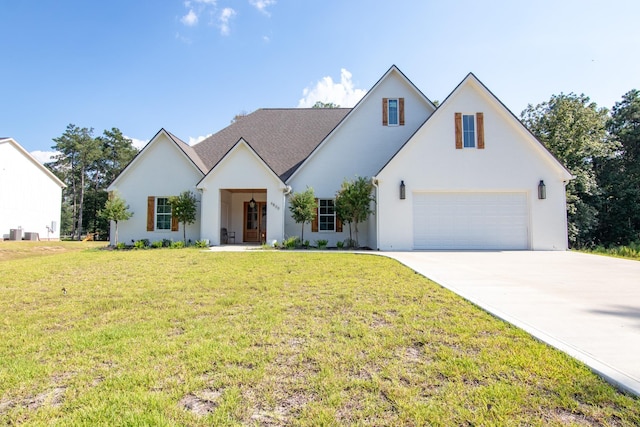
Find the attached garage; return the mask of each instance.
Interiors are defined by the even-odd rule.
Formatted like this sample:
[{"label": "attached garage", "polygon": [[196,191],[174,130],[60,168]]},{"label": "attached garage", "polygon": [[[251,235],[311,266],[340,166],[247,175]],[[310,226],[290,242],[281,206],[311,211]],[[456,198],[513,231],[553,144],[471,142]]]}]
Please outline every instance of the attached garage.
[{"label": "attached garage", "polygon": [[526,192],[496,192],[474,193],[455,192],[449,193],[441,192],[415,192],[413,196],[413,241],[414,249],[454,250],[466,249],[525,250],[530,248],[529,239],[529,212]]}]

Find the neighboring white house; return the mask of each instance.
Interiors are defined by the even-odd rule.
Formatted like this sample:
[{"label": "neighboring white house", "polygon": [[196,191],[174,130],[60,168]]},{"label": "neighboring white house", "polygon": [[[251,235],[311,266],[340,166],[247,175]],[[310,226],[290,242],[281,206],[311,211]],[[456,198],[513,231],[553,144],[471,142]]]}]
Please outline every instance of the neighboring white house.
[{"label": "neighboring white house", "polygon": [[130,206],[135,217],[119,224],[120,241],[181,239],[182,231],[165,205],[168,197],[190,189],[198,194],[199,210],[196,223],[188,226],[187,239],[207,239],[212,244],[234,243],[272,242],[299,235],[301,226],[292,220],[288,206],[288,194],[312,187],[318,200],[318,217],[304,229],[305,240],[328,240],[330,246],[349,238],[349,229],[338,222],[333,209],[334,198],[343,181],[368,176],[375,185],[374,213],[359,228],[359,245],[384,250],[445,249],[496,249],[563,250],[567,248],[565,185],[572,178],[569,172],[473,74],[469,74],[437,108],[396,66],[392,66],[353,109],[261,109],[239,119],[233,124],[192,147],[162,128],[107,189],[118,192]]},{"label": "neighboring white house", "polygon": [[12,138],[0,138],[0,236],[5,239],[16,238],[37,237],[41,240],[58,240],[60,236],[60,226],[62,190],[65,186],[55,175],[41,164]]}]

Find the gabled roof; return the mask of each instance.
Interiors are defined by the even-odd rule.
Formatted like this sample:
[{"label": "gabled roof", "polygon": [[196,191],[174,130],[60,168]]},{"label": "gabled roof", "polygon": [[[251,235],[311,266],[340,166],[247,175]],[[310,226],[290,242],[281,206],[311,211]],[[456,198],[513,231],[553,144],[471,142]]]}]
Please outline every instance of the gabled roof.
[{"label": "gabled roof", "polygon": [[246,116],[240,118],[234,123],[192,147],[210,171],[231,149],[241,139],[251,142],[250,146],[265,163],[284,183],[309,155],[344,118],[352,110],[343,108],[330,109],[322,108],[260,109]]},{"label": "gabled roof", "polygon": [[375,176],[379,175],[385,168],[421,129],[429,123],[437,119],[444,107],[448,105],[455,96],[458,93],[466,86],[470,84],[484,93],[491,102],[500,110],[513,119],[513,123],[520,128],[541,153],[545,157],[558,168],[567,180],[573,179],[573,176],[568,170],[549,150],[542,142],[540,142],[512,111],[507,108],[474,74],[470,72],[443,101],[437,108],[435,112],[428,117],[422,125],[418,128],[386,163],[378,172]]},{"label": "gabled roof", "polygon": [[186,143],[171,133],[165,130],[165,131],[169,138],[173,140],[176,144],[187,156],[200,171],[205,175],[209,169],[198,155],[192,146],[190,146]]},{"label": "gabled roof", "polygon": [[229,150],[229,151],[222,156],[222,157],[209,171],[196,185],[196,188],[200,188],[200,184],[218,167],[222,164],[224,160],[240,147],[245,146],[248,150],[255,158],[276,180],[281,181],[283,187],[285,184],[275,172],[264,160],[255,150],[250,143],[245,140],[244,138],[240,138]]},{"label": "gabled roof", "polygon": [[177,147],[201,174],[205,175],[207,173],[208,169],[193,148],[183,141],[163,128],[161,128],[154,136],[136,155],[108,187],[106,191],[111,191],[113,187],[127,171],[137,163],[143,154],[151,144],[153,144],[161,134],[164,134],[168,139],[174,143]]},{"label": "gabled roof", "polygon": [[0,138],[0,144],[7,143],[13,146],[37,167],[42,171],[58,185],[62,188],[67,188],[66,184],[59,179],[55,174],[43,165],[21,146],[17,141],[12,138],[2,137],[4,138]]},{"label": "gabled roof", "polygon": [[357,109],[366,102],[366,101],[380,84],[391,74],[395,72],[417,93],[419,98],[423,99],[430,106],[435,110],[437,108],[415,85],[412,81],[408,79],[404,73],[394,64],[383,75],[349,112],[346,118],[340,122],[336,128],[331,131],[331,134],[327,134],[323,141],[315,147],[313,151],[300,163],[299,167],[294,170],[287,179],[292,177],[300,168],[310,161],[311,158],[321,147],[338,128],[350,115],[354,114]]}]

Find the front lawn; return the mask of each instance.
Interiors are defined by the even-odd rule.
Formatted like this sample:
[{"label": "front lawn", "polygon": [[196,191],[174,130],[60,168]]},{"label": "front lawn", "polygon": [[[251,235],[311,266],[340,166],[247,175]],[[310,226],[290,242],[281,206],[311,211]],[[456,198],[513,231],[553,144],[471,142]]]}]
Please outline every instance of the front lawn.
[{"label": "front lawn", "polygon": [[0,423],[40,425],[342,425],[640,425],[640,401],[615,390],[581,364],[482,311],[393,260],[371,255],[279,252],[213,253],[189,249],[175,250],[106,251],[92,250],[0,261]]}]

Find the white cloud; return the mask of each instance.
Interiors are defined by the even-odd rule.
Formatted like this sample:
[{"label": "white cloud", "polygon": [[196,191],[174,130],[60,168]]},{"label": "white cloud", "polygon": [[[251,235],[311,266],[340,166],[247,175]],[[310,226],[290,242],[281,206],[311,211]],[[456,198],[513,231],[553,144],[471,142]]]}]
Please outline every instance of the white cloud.
[{"label": "white cloud", "polygon": [[36,160],[42,164],[44,164],[50,162],[54,160],[52,157],[61,153],[57,151],[46,151],[36,150],[29,153],[36,159]]},{"label": "white cloud", "polygon": [[192,146],[198,143],[211,136],[213,134],[209,134],[205,136],[199,136],[195,138],[193,137],[189,137],[188,144],[188,145]]},{"label": "white cloud", "polygon": [[227,36],[230,32],[229,21],[236,15],[236,11],[231,8],[224,8],[221,13],[219,17],[219,25],[221,34]]},{"label": "white cloud", "polygon": [[270,15],[266,8],[276,3],[276,1],[274,0],[249,0],[249,3],[261,12],[267,15]]},{"label": "white cloud", "polygon": [[330,76],[326,76],[319,81],[312,87],[308,87],[303,90],[303,98],[298,101],[298,108],[306,108],[311,107],[318,101],[325,103],[332,103],[348,108],[352,107],[366,94],[366,90],[354,88],[352,80],[352,74],[347,70],[343,68],[341,71],[340,83],[334,82]]},{"label": "white cloud", "polygon": [[124,137],[131,140],[133,146],[140,150],[150,141],[148,140],[142,140],[130,137],[129,137],[125,135]]},{"label": "white cloud", "polygon": [[193,26],[197,25],[198,21],[198,17],[194,11],[193,9],[190,9],[188,13],[181,18],[180,21],[185,25],[189,26]]}]

